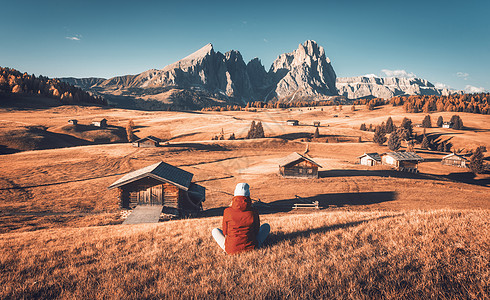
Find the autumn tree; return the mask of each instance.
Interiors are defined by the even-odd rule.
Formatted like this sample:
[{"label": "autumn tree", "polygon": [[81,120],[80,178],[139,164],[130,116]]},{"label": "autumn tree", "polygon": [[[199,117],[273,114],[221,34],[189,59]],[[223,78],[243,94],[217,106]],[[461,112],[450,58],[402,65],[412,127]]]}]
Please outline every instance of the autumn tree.
[{"label": "autumn tree", "polygon": [[127,124],[126,127],[127,138],[128,142],[133,142],[135,140],[134,129],[135,126],[133,121],[134,120],[130,119]]},{"label": "autumn tree", "polygon": [[264,138],[265,136],[264,130],[262,124],[260,120],[256,125],[255,132],[255,138]]},{"label": "autumn tree", "polygon": [[431,128],[432,126],[430,115],[426,115],[422,122],[422,127],[427,128]]},{"label": "autumn tree", "polygon": [[367,127],[365,123],[362,123],[360,126],[360,130],[365,131],[367,131]]}]

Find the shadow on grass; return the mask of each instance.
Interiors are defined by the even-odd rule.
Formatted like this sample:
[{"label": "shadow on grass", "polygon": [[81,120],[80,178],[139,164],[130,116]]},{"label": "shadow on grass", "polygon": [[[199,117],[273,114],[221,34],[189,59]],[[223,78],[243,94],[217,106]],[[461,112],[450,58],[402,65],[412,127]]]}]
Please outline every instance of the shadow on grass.
[{"label": "shadow on grass", "polygon": [[167,145],[163,145],[160,147],[165,148],[182,148],[198,150],[213,151],[231,151],[231,150],[218,144],[208,144],[194,143],[188,142],[190,143],[171,143]]},{"label": "shadow on grass", "polygon": [[[320,208],[326,208],[330,206],[340,207],[347,206],[352,206],[369,205],[396,200],[396,192],[392,191],[383,191],[381,192],[342,193],[321,194],[315,196],[302,198],[298,197],[291,199],[280,200],[268,203],[260,202],[252,204],[262,215],[269,214],[289,212],[293,210],[292,208],[295,203],[311,203],[318,200]],[[202,216],[208,217],[217,216],[222,216],[223,212],[226,207],[219,207],[206,210],[202,212]]]},{"label": "shadow on grass", "polygon": [[307,230],[299,231],[288,233],[271,233],[267,238],[262,248],[266,248],[271,247],[284,241],[288,241],[294,244],[298,240],[302,238],[310,238],[312,235],[325,233],[333,231],[339,229],[344,229],[358,226],[369,222],[374,221],[396,217],[402,214],[398,214],[396,215],[388,216],[384,216],[376,218],[367,219],[358,221],[321,227]]}]

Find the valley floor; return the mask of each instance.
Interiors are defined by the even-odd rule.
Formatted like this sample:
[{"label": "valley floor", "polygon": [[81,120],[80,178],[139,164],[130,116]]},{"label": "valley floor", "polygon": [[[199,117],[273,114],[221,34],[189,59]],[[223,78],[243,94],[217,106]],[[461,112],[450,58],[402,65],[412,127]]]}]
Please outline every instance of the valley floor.
[{"label": "valley floor", "polygon": [[[321,109],[268,110],[253,112],[150,112],[80,107],[59,107],[45,110],[0,111],[0,134],[7,135],[11,127],[44,126],[47,131],[61,134],[67,120],[75,117],[85,123],[104,116],[114,127],[123,128],[130,118],[134,120],[139,136],[152,135],[167,139],[169,143],[159,148],[135,148],[128,143],[98,144],[88,141],[71,147],[18,152],[0,156],[0,231],[0,298],[150,298],[177,297],[240,298],[251,295],[257,298],[314,298],[484,298],[490,296],[489,251],[490,174],[473,175],[465,169],[440,165],[440,160],[446,153],[415,149],[424,159],[419,174],[397,172],[385,166],[368,167],[357,164],[357,157],[366,152],[386,152],[388,147],[372,144],[372,133],[358,130],[360,123],[379,124],[391,115],[397,125],[405,115],[418,123],[425,115],[404,113],[400,108],[384,107],[371,112],[366,110],[334,112],[332,107]],[[206,200],[201,218],[170,221],[152,225],[119,225],[122,221],[116,192],[106,188],[126,173],[162,160],[194,174],[194,181],[206,187]],[[220,225],[222,212],[229,204],[237,182],[249,182],[253,199],[269,204],[259,207],[262,221],[272,224],[272,233],[263,249],[237,256],[225,256],[212,241],[209,230]],[[456,149],[490,144],[488,137],[490,116],[459,113],[471,131],[431,128],[430,133],[450,138]],[[319,179],[287,179],[278,176],[278,161],[292,152],[304,153],[307,143],[310,156],[322,166]],[[267,139],[210,141],[221,131],[244,138],[252,120],[262,120]],[[299,199],[319,202],[322,210],[307,213],[290,210]],[[321,121],[320,133],[323,140],[304,141],[314,132],[313,121]],[[286,126],[286,119],[300,119],[300,126]],[[346,139],[344,142],[324,142],[330,138]],[[452,113],[437,113],[449,119]]]}]

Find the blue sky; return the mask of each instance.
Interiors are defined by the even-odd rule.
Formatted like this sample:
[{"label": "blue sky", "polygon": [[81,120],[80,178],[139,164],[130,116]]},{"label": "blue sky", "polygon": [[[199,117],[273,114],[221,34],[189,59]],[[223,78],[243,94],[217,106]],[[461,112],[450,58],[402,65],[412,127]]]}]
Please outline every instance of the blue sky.
[{"label": "blue sky", "polygon": [[239,50],[246,61],[259,56],[267,70],[278,55],[296,49],[300,43],[311,38],[324,47],[338,77],[374,74],[381,76],[396,74],[409,74],[458,89],[490,91],[490,23],[488,19],[490,4],[489,0],[445,1],[204,1],[49,1],[12,1],[0,0],[2,26],[0,26],[0,66],[16,68],[20,71],[54,77],[110,77],[118,75],[136,74],[151,68],[159,69],[188,55],[208,43],[212,43],[216,51],[225,52],[232,49]]}]

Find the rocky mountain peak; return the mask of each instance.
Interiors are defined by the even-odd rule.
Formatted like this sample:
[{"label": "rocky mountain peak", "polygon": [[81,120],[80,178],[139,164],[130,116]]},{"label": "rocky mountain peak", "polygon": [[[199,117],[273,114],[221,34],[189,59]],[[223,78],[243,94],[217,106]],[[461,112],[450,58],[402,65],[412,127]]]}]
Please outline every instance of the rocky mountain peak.
[{"label": "rocky mountain peak", "polygon": [[286,53],[279,56],[273,63],[269,72],[273,78],[277,83],[275,93],[278,98],[285,97],[298,93],[302,96],[330,96],[337,95],[337,91],[335,86],[336,76],[330,61],[325,55],[325,49],[312,40],[309,40],[298,46],[298,49],[290,53]]}]

